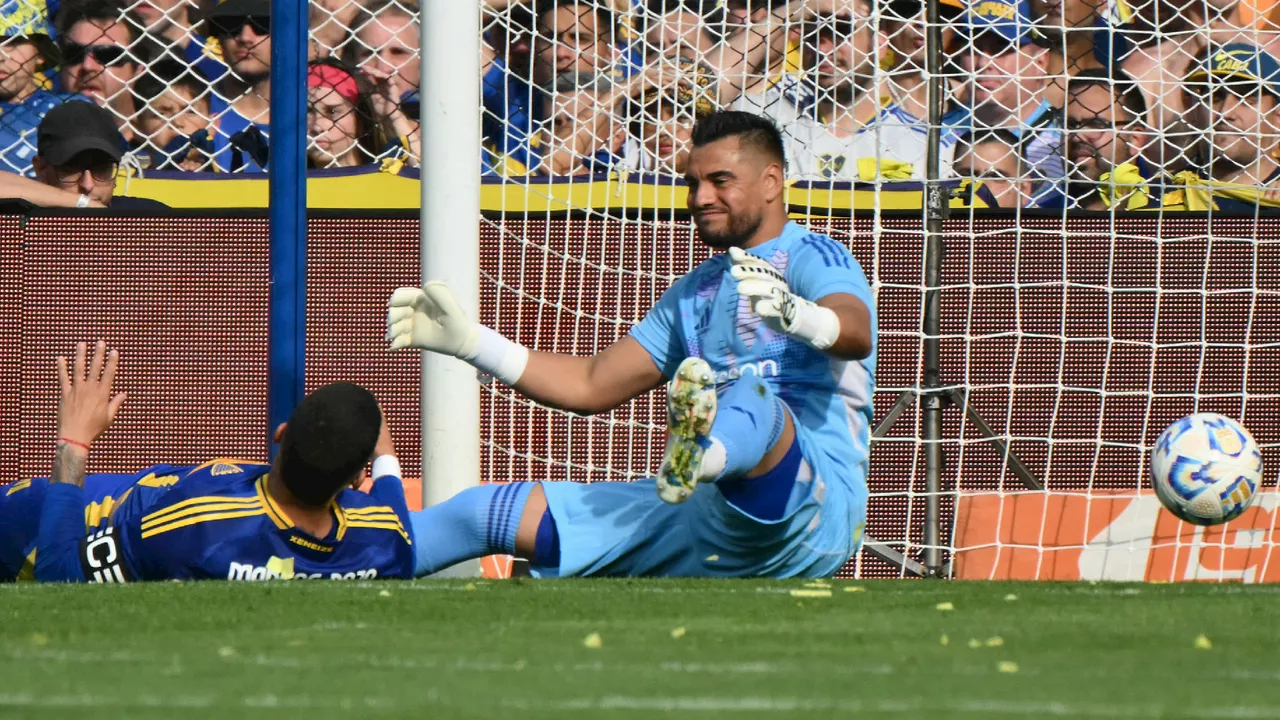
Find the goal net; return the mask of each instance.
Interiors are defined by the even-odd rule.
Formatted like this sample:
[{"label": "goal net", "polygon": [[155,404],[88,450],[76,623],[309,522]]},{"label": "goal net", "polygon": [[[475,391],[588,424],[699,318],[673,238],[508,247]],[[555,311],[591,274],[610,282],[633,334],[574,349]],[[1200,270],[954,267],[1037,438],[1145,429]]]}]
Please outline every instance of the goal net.
[{"label": "goal net", "polygon": [[[875,290],[880,332],[867,543],[842,574],[866,577],[915,576],[933,549],[942,575],[965,578],[1273,580],[1280,423],[1280,232],[1272,211],[1280,205],[1277,12],[1270,4],[1218,0],[1111,0],[1107,2],[939,0],[931,33],[923,0],[472,0],[481,15],[481,122],[480,320],[537,350],[590,354],[623,337],[671,283],[708,255],[688,221],[682,177],[693,121],[716,108],[735,108],[769,115],[785,134],[793,218],[850,246]],[[61,18],[25,2],[4,17],[5,111],[0,118],[0,160],[6,170],[33,175],[39,114],[83,94],[111,111],[145,171],[249,173],[265,167],[270,21],[261,2],[64,3]],[[339,173],[359,164],[419,165],[419,6],[410,0],[313,0],[309,165]],[[481,480],[623,481],[652,474],[664,449],[664,399],[659,391],[606,415],[586,418],[538,407],[497,383],[481,387]],[[1268,474],[1264,492],[1241,518],[1217,528],[1191,528],[1161,511],[1146,476],[1146,456],[1163,426],[1194,411],[1218,411],[1241,420],[1262,444]],[[940,300],[939,365],[926,365],[925,308],[933,292]],[[929,285],[927,245],[936,237],[944,244],[938,285]],[[943,403],[941,435],[926,436],[923,407]],[[946,219],[924,209],[928,188],[945,191]],[[943,448],[942,471],[929,478],[924,455],[934,441]],[[935,508],[938,542],[925,544]]]},{"label": "goal net", "polygon": [[[1262,581],[1280,578],[1280,563],[1270,563],[1277,501],[1272,482],[1246,515],[1221,528],[1194,528],[1161,511],[1146,475],[1146,457],[1156,436],[1170,421],[1195,411],[1216,411],[1239,419],[1256,434],[1271,469],[1279,462],[1280,333],[1268,319],[1280,305],[1280,227],[1273,218],[1276,135],[1274,30],[1266,11],[1223,3],[1088,6],[1066,3],[940,5],[939,185],[949,193],[950,217],[942,222],[941,357],[937,383],[931,385],[923,351],[929,126],[927,24],[923,2],[668,2],[492,3],[484,7],[486,181],[482,227],[483,319],[518,341],[545,350],[592,354],[623,336],[673,281],[707,255],[682,212],[689,127],[711,108],[747,109],[771,116],[786,134],[793,217],[850,245],[877,293],[879,349],[868,543],[842,574],[866,577],[916,575],[925,556],[926,505],[937,497],[942,573],[963,578]],[[483,389],[485,477],[624,481],[653,473],[663,446],[663,399],[658,392],[607,415],[585,419],[541,408],[495,384]],[[922,399],[942,398],[944,464],[933,493],[925,471]]]}]

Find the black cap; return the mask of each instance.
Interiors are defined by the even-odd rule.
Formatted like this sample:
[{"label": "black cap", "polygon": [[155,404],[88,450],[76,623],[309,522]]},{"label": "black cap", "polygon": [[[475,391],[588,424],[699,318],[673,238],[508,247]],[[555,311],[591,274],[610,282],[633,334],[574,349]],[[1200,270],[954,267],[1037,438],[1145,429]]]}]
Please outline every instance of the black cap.
[{"label": "black cap", "polygon": [[64,165],[77,155],[87,151],[97,151],[109,156],[116,163],[122,158],[122,139],[112,113],[91,102],[83,101],[69,101],[51,109],[42,120],[38,128],[37,146],[38,154],[45,162],[54,165]]},{"label": "black cap", "polygon": [[271,13],[271,0],[225,0],[216,5],[206,14],[205,18],[236,17],[269,17]]}]

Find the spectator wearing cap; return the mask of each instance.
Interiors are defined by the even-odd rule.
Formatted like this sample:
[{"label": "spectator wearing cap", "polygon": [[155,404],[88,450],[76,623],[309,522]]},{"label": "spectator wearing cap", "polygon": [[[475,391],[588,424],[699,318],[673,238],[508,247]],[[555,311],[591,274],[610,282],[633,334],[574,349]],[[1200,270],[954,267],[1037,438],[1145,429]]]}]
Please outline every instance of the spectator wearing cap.
[{"label": "spectator wearing cap", "polygon": [[69,4],[63,7],[58,16],[62,65],[60,76],[62,87],[67,91],[83,95],[111,111],[122,134],[131,141],[135,133],[130,121],[136,110],[130,84],[143,66],[131,50],[138,36],[133,24],[127,20],[123,12],[108,2],[95,1]]},{"label": "spectator wearing cap", "polygon": [[1202,134],[1196,154],[1200,171],[1204,176],[1220,183],[1267,188],[1280,188],[1280,163],[1275,156],[1280,135],[1280,117],[1277,113],[1277,103],[1280,96],[1280,62],[1264,50],[1244,43],[1233,43],[1211,49],[1187,77],[1183,87],[1191,125]]},{"label": "spectator wearing cap", "polygon": [[1028,0],[981,0],[969,5],[963,19],[956,27],[957,45],[949,55],[966,76],[959,93],[963,108],[948,114],[943,123],[962,132],[983,128],[1005,129],[1018,138],[1018,146],[1009,148],[1009,152],[1022,152],[1027,168],[1038,185],[1037,196],[1047,198],[1062,192],[1066,171],[1063,155],[1062,114],[1047,98],[1050,47],[1060,47],[1060,38],[1052,39],[1033,24]]},{"label": "spectator wearing cap", "polygon": [[110,112],[91,103],[70,102],[51,109],[38,128],[38,153],[33,162],[37,179],[33,180],[14,174],[0,173],[0,197],[25,200],[38,206],[57,207],[132,209],[150,209],[165,208],[163,204],[149,199],[114,196],[119,162],[123,155],[124,141]]},{"label": "spectator wearing cap", "polygon": [[43,13],[27,14],[28,6],[6,7],[7,11],[0,11],[0,22],[4,23],[3,39],[0,43],[0,170],[35,177],[32,161],[37,152],[36,133],[41,120],[50,109],[72,100],[87,100],[81,95],[50,92],[42,87],[42,72],[55,66],[56,51],[50,36],[52,29]]},{"label": "spectator wearing cap", "polygon": [[[1088,210],[1100,211],[1115,207],[1123,209],[1158,205],[1159,183],[1153,182],[1159,173],[1139,155],[1150,139],[1145,125],[1146,107],[1142,94],[1134,82],[1120,71],[1089,69],[1072,76],[1067,82],[1066,143],[1069,174],[1064,206]],[[1145,199],[1135,198],[1121,206],[1116,200],[1139,192]]]},{"label": "spectator wearing cap", "polygon": [[270,114],[271,28],[271,0],[226,0],[215,6],[206,16],[203,26],[206,35],[217,41],[229,70],[217,83],[212,112],[218,120],[214,139],[216,167],[222,171],[265,171]]}]

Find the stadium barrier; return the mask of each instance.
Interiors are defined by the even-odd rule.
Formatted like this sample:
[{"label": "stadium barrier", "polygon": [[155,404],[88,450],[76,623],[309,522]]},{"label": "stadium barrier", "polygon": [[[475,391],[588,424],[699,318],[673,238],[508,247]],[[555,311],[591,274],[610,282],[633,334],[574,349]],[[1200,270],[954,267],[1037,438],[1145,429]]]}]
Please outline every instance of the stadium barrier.
[{"label": "stadium barrier", "polygon": [[[1277,502],[1273,484],[1280,453],[1280,232],[1252,217],[1236,219],[1202,216],[1040,217],[1024,213],[974,216],[948,221],[943,284],[943,379],[965,407],[978,412],[1046,490],[1029,492],[1010,462],[959,407],[946,413],[942,535],[954,577],[1280,580],[1280,565],[1271,565]],[[120,388],[132,396],[117,424],[95,450],[91,471],[123,471],[158,462],[195,463],[219,456],[264,459],[268,296],[268,236],[264,212],[181,212],[148,216],[34,211],[0,215],[0,369],[0,481],[46,474],[55,432],[54,357],[79,340],[105,339],[122,352]],[[550,219],[544,214],[481,222],[481,320],[533,347],[564,352],[592,353],[624,335],[671,281],[707,255],[682,221],[630,223],[604,219]],[[419,473],[419,364],[416,354],[389,354],[381,337],[385,300],[396,286],[417,283],[419,234],[416,213],[313,212],[308,233],[307,387],[342,378],[373,388],[391,417],[407,475]],[[625,480],[653,470],[663,447],[661,396],[645,397],[608,415],[584,419],[532,406],[503,387],[485,385],[482,396],[482,480]],[[1261,444],[1268,469],[1267,490],[1246,516],[1224,528],[1198,529],[1172,521],[1145,492],[1145,451],[1165,424],[1196,409],[1240,417]],[[849,244],[877,288],[880,338],[876,421],[883,419],[904,391],[920,390],[923,233],[919,213],[883,213],[877,226],[861,215],[810,223]],[[908,408],[873,446],[868,536],[911,557],[920,551],[924,496],[919,403]],[[866,551],[843,574],[894,576],[903,571]]]}]

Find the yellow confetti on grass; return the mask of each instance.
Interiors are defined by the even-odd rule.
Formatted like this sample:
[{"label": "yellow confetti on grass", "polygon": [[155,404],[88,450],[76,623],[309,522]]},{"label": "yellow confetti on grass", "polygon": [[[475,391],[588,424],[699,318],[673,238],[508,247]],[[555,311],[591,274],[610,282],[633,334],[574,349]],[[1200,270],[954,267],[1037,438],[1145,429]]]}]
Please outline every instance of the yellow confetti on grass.
[{"label": "yellow confetti on grass", "polygon": [[685,636],[687,632],[685,627],[681,626],[673,629],[670,634],[673,639],[679,639]]},{"label": "yellow confetti on grass", "polygon": [[228,658],[236,655],[236,651],[234,647],[227,646],[221,647],[218,651],[219,656],[224,658]]},{"label": "yellow confetti on grass", "polygon": [[940,644],[943,646],[948,646],[950,641],[949,642],[949,637],[944,633],[940,638]]},{"label": "yellow confetti on grass", "polygon": [[955,610],[953,602],[943,602],[939,603],[935,606],[938,611],[951,611]]},{"label": "yellow confetti on grass", "polygon": [[1018,600],[1018,595],[1011,593],[1004,596],[1004,600],[1007,602],[1013,602]]},{"label": "yellow confetti on grass", "polygon": [[1004,641],[1002,637],[998,636],[994,636],[986,639],[985,644],[988,647],[1000,647],[1004,645]]},{"label": "yellow confetti on grass", "polygon": [[997,665],[998,672],[1003,673],[1017,673],[1019,670],[1017,663],[1010,661],[1000,661]]},{"label": "yellow confetti on grass", "polygon": [[865,592],[866,588],[863,586],[851,586],[844,588],[844,592],[854,593],[855,592]]},{"label": "yellow confetti on grass", "polygon": [[475,583],[468,583],[462,588],[466,591],[474,591],[478,588]]},{"label": "yellow confetti on grass", "polygon": [[972,649],[977,649],[982,647],[982,642],[975,638],[970,638],[968,642],[968,647]]},{"label": "yellow confetti on grass", "polygon": [[602,646],[602,639],[599,633],[593,632],[588,635],[583,641],[583,646],[590,649],[600,649]]},{"label": "yellow confetti on grass", "polygon": [[391,594],[389,590],[384,589],[379,592],[379,596],[382,597],[391,597]]},{"label": "yellow confetti on grass", "polygon": [[1212,642],[1206,635],[1200,634],[1195,638],[1194,645],[1195,649],[1206,650],[1212,649]]},{"label": "yellow confetti on grass", "polygon": [[832,586],[830,584],[819,580],[805,583],[803,587],[812,588],[819,588],[828,589]]},{"label": "yellow confetti on grass", "polygon": [[829,598],[833,595],[830,589],[794,589],[789,592],[791,596],[799,598]]},{"label": "yellow confetti on grass", "polygon": [[48,637],[44,633],[35,632],[30,637],[30,641],[33,645],[42,646],[47,645],[49,641]]}]

